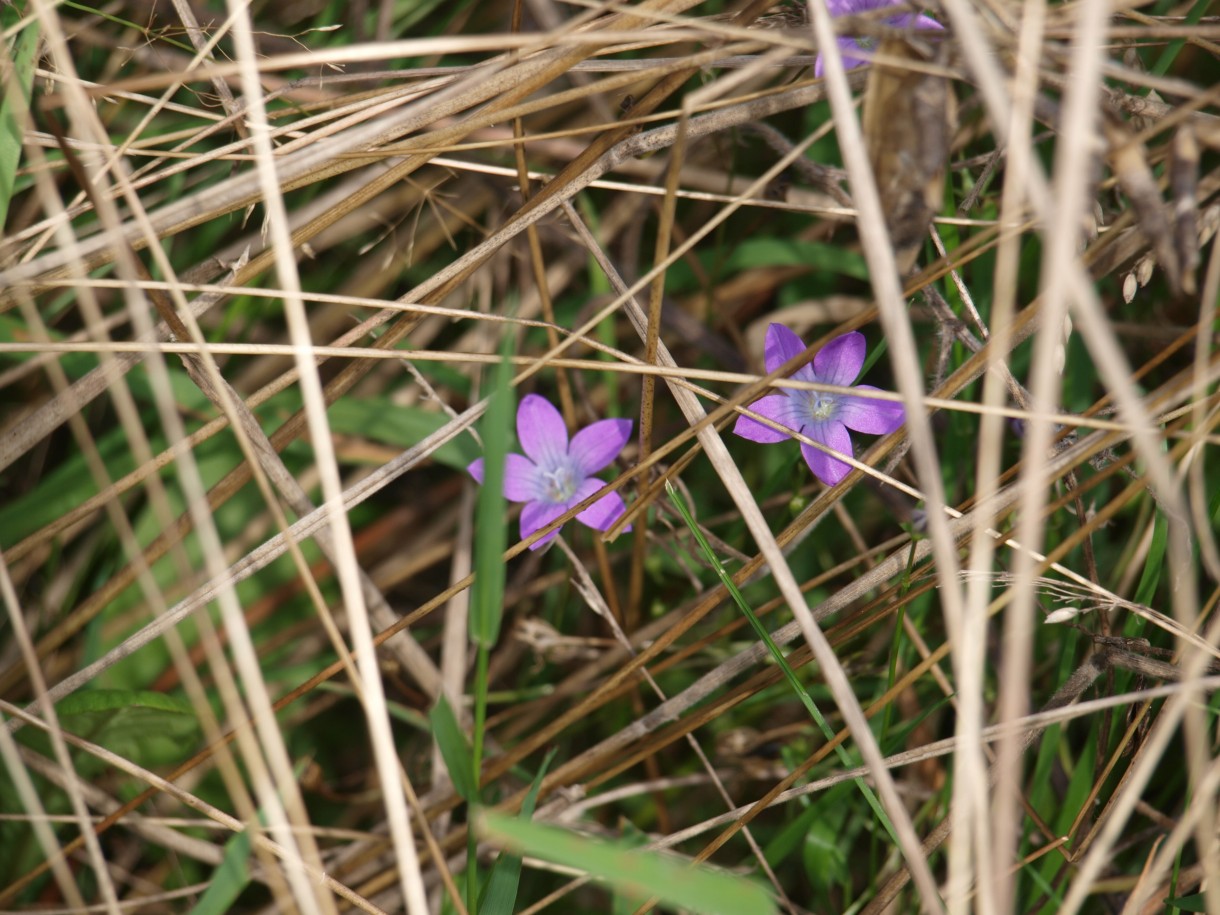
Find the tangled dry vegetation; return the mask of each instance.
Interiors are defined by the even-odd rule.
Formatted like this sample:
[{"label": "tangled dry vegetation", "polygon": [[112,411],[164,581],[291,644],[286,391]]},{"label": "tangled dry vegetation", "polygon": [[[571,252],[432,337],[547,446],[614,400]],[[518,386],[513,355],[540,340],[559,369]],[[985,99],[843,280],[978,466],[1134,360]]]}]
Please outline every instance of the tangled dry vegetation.
[{"label": "tangled dry vegetation", "polygon": [[[700,911],[1215,912],[1220,904],[1217,725],[1220,472],[1216,465],[1220,25],[1207,2],[932,0],[916,7],[946,27],[907,31],[866,7],[751,0],[403,0],[234,4],[6,1],[0,127],[0,715],[0,909],[25,911],[634,912],[655,904]],[[728,434],[739,413],[781,377],[763,370],[763,333],[778,321],[817,346],[857,328],[869,340],[868,380],[901,396],[908,422],[869,446],[838,486],[814,481],[792,441],[766,449]],[[606,537],[569,522],[548,551],[519,543],[516,508],[479,495],[465,468],[508,433],[513,402],[534,392],[558,404],[571,431],[610,415],[633,419],[632,440],[603,475],[629,510]],[[872,63],[845,72],[834,34],[858,36]],[[749,625],[750,612],[772,636],[779,661]]]}]

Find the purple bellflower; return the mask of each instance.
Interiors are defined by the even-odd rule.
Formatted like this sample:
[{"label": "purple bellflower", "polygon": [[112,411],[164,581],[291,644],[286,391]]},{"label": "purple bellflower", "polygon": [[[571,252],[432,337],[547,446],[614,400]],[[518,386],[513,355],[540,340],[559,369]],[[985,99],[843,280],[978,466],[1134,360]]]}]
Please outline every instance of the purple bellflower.
[{"label": "purple bellflower", "polygon": [[[520,537],[527,538],[606,485],[591,475],[605,468],[617,457],[631,435],[632,421],[624,419],[601,420],[579,431],[570,441],[564,421],[557,408],[542,396],[531,394],[521,400],[517,414],[517,435],[525,454],[507,453],[504,480],[504,496],[510,501],[526,503],[520,518]],[[585,525],[601,531],[607,530],[625,511],[625,505],[619,493],[609,492],[575,517]],[[468,471],[481,484],[484,479],[484,459],[480,458],[469,464]],[[559,534],[558,528],[532,545],[535,551],[552,540]]]},{"label": "purple bellflower", "polygon": [[[904,421],[903,408],[899,403],[849,395],[802,390],[786,390],[762,398],[749,406],[751,411],[842,454],[853,455],[853,448],[849,430],[871,434],[887,434],[897,429]],[[844,387],[851,386],[860,372],[866,353],[866,343],[862,333],[852,332],[834,339],[817,352],[812,363],[801,366],[791,375],[794,380]],[[765,345],[765,365],[769,374],[805,350],[805,345],[795,333],[783,325],[772,323],[768,328]],[[849,464],[803,442],[801,448],[805,461],[818,479],[828,485],[835,485],[852,470]],[[739,416],[733,432],[751,441],[770,444],[787,440],[789,435],[745,416]],[[870,385],[855,385],[856,390],[880,390]]]},{"label": "purple bellflower", "polygon": [[[863,36],[838,36],[836,40],[843,58],[844,68],[848,70],[864,65],[868,62],[859,56],[860,52],[872,52],[876,43],[874,38]],[[897,6],[899,0],[827,0],[827,7],[832,17],[866,14],[871,11]],[[942,29],[941,24],[928,16],[909,13],[898,13],[879,19],[884,25],[899,29],[919,28],[924,29]],[[815,77],[824,77],[824,62],[820,53],[815,60]]]}]

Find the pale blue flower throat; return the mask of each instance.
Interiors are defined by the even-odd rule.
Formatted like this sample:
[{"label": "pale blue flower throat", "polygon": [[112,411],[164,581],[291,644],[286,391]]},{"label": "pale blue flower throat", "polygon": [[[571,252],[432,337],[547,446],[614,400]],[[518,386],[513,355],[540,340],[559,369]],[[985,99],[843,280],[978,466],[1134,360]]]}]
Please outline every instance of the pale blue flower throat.
[{"label": "pale blue flower throat", "polygon": [[542,470],[542,477],[544,481],[544,498],[553,503],[566,503],[574,496],[581,481],[575,469],[568,462],[563,462],[553,468]]},{"label": "pale blue flower throat", "polygon": [[810,392],[808,406],[811,417],[816,420],[827,420],[834,414],[836,404],[834,396],[829,394],[814,392]]}]

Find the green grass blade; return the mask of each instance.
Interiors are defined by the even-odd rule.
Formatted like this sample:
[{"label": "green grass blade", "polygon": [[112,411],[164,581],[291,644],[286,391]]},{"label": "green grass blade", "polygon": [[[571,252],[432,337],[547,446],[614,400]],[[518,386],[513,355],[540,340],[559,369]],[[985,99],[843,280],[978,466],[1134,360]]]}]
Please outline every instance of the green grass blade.
[{"label": "green grass blade", "polygon": [[[492,870],[479,907],[480,915],[511,915],[514,911],[522,867],[522,856],[503,851],[497,859]],[[532,817],[543,779],[557,750],[553,747],[545,757],[522,804],[520,819],[527,821]]]},{"label": "green grass blade", "polygon": [[622,892],[654,896],[666,905],[706,915],[764,915],[778,911],[774,901],[763,888],[746,879],[704,867],[690,866],[667,856],[630,849],[584,837],[570,831],[485,811],[477,820],[479,831],[485,838],[518,852],[577,869],[609,883]]},{"label": "green grass blade", "polygon": [[[7,49],[6,60],[0,60],[0,122],[0,227],[4,226],[13,193],[17,168],[21,157],[24,126],[29,105],[40,34],[37,23],[31,22],[14,37]],[[19,17],[19,7],[6,8],[0,19],[0,25],[6,28]]]},{"label": "green grass blade", "polygon": [[[697,542],[701,551],[712,566],[738,606],[746,616],[758,637],[765,645],[796,695],[805,707],[827,740],[833,740],[834,732],[759,619],[748,604],[695,522],[687,505],[672,484],[667,482],[666,487],[668,495]],[[854,781],[877,817],[895,843],[898,841],[893,825],[872,790],[862,779],[858,778]],[[837,756],[846,767],[853,768],[856,764],[840,743],[835,748]]]},{"label": "green grass blade", "polygon": [[1158,511],[1155,519],[1153,534],[1134,600],[1137,604],[1153,605],[1156,592],[1164,565],[1164,559],[1167,547],[1168,531],[1167,518],[1163,511]]},{"label": "green grass blade", "polygon": [[[1150,73],[1157,76],[1162,76],[1168,73],[1187,42],[1183,37],[1169,41],[1150,69]],[[1211,7],[1211,0],[1196,0],[1195,4],[1190,10],[1183,21],[1184,25],[1197,25],[1201,20],[1203,16]]]},{"label": "green grass blade", "polygon": [[477,784],[472,764],[472,752],[453,710],[444,695],[440,695],[430,714],[433,733],[455,789],[460,797],[469,802],[477,797]]},{"label": "green grass blade", "polygon": [[503,492],[506,456],[508,452],[511,418],[514,414],[514,392],[511,385],[512,367],[508,360],[511,350],[511,338],[506,337],[502,353],[503,358],[496,368],[488,407],[480,425],[484,448],[484,481],[479,491],[476,509],[474,545],[476,579],[473,586],[469,626],[471,639],[478,645],[489,648],[497,643],[502,618],[502,600],[504,591],[506,568],[502,557],[507,545],[506,501]]},{"label": "green grass blade", "polygon": [[234,836],[226,843],[224,856],[215,871],[207,889],[190,911],[190,915],[224,915],[232,910],[234,903],[251,881],[249,862],[251,851],[251,842],[248,832],[243,831]]}]

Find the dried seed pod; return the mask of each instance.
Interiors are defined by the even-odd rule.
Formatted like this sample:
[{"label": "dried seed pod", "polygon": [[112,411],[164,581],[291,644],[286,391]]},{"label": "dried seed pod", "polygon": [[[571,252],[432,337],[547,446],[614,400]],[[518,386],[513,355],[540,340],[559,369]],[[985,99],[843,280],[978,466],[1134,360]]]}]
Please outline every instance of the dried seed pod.
[{"label": "dried seed pod", "polygon": [[1170,220],[1155,176],[1148,163],[1144,147],[1116,117],[1105,118],[1105,135],[1110,147],[1111,166],[1123,191],[1131,201],[1141,232],[1151,245],[1155,255],[1175,296],[1183,293],[1182,275]]},{"label": "dried seed pod", "polygon": [[1133,301],[1139,286],[1138,282],[1133,272],[1127,274],[1123,280],[1122,295],[1125,303],[1129,304]]},{"label": "dried seed pod", "polygon": [[863,126],[870,161],[886,217],[899,271],[905,275],[911,271],[933,216],[941,209],[945,171],[956,121],[956,99],[948,78],[935,74],[929,64],[941,65],[947,54],[947,44],[924,32],[917,37],[891,37],[881,41],[875,62],[871,66],[863,103]]},{"label": "dried seed pod", "polygon": [[1150,282],[1156,263],[1156,259],[1150,255],[1143,258],[1137,265],[1135,273],[1140,286],[1144,287]]}]

